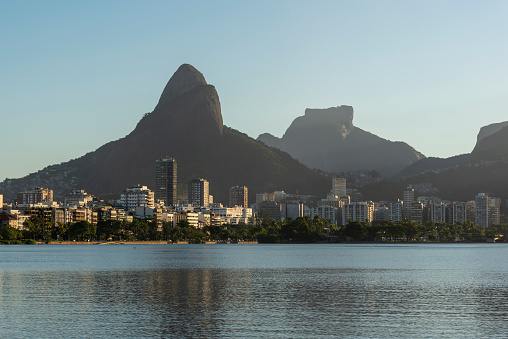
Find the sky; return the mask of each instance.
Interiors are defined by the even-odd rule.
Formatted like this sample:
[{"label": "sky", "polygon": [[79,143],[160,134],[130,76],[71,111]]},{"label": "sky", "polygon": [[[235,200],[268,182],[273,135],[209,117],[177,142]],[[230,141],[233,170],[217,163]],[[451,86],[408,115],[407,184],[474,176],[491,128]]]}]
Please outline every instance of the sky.
[{"label": "sky", "polygon": [[154,1],[93,1],[16,1],[0,0],[0,141],[0,180],[22,177],[45,167],[79,157],[130,133],[144,114],[153,110],[166,83],[181,64],[190,62],[219,92],[224,124],[255,137],[266,132],[281,137],[295,118],[304,114],[306,108],[325,108],[343,105],[353,105],[355,126],[392,141],[404,141],[427,156],[446,157],[469,152],[474,148],[477,133],[482,126],[508,120],[508,1],[282,1]]}]

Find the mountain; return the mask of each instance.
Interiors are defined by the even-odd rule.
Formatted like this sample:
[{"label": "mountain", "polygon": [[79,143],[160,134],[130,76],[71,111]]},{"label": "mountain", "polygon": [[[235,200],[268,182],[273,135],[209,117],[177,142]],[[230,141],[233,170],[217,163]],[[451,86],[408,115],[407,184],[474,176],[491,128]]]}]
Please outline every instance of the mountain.
[{"label": "mountain", "polygon": [[471,156],[473,160],[479,160],[490,161],[503,159],[508,157],[508,123],[495,132],[482,138],[478,137],[478,141],[473,150]]},{"label": "mountain", "polygon": [[200,177],[210,181],[210,191],[215,201],[227,203],[229,187],[236,185],[246,185],[249,190],[249,200],[253,202],[256,193],[281,189],[291,192],[299,191],[311,194],[320,194],[329,190],[329,178],[307,168],[286,153],[269,147],[237,131],[223,125],[219,97],[215,88],[207,83],[203,75],[191,65],[184,64],[176,71],[167,84],[153,112],[145,114],[132,132],[125,137],[107,144],[79,158],[58,165],[54,165],[20,179],[7,179],[0,184],[0,190],[9,198],[13,198],[16,192],[35,186],[49,187],[55,190],[55,196],[60,197],[73,189],[84,189],[89,193],[98,195],[119,193],[129,186],[143,184],[155,190],[155,161],[162,156],[171,156],[178,161],[179,193],[186,193],[188,181]]},{"label": "mountain", "polygon": [[304,116],[297,117],[286,131],[282,138],[278,138],[268,133],[262,134],[257,138],[269,146],[281,149],[311,168],[316,168],[330,172],[338,172],[352,170],[375,170],[386,177],[393,176],[409,165],[423,158],[423,155],[404,142],[393,142],[376,136],[353,125],[353,108],[349,105],[324,109],[306,109]]},{"label": "mountain", "polygon": [[441,158],[431,157],[422,159],[413,163],[401,171],[395,178],[402,178],[416,175],[431,171],[436,172],[441,172],[447,169],[472,162],[482,161],[488,161],[499,160],[508,156],[508,148],[505,147],[508,145],[508,121],[488,125],[481,128],[477,136],[477,142],[475,147],[471,153],[463,154],[446,158]]},{"label": "mountain", "polygon": [[463,154],[459,155],[446,158],[430,157],[421,159],[413,163],[404,169],[395,176],[395,178],[402,178],[412,176],[426,172],[433,171],[440,171],[456,166],[466,163],[470,158],[470,154]]},{"label": "mountain", "polygon": [[[430,195],[436,195],[444,199],[465,201],[473,199],[476,194],[482,192],[487,192],[504,200],[508,198],[508,180],[506,176],[508,172],[508,122],[502,122],[482,127],[478,133],[476,145],[471,153],[456,156],[444,159],[438,158],[428,158],[420,160],[409,166],[399,173],[397,181],[387,181],[366,186],[361,188],[365,198],[375,200],[380,198],[387,199],[394,199],[401,198],[403,188],[408,185],[422,184],[426,188],[430,187],[436,191]],[[417,194],[428,195],[427,193],[417,192]]]},{"label": "mountain", "polygon": [[504,122],[495,123],[485,126],[481,127],[481,128],[477,136],[477,143],[478,143],[483,139],[499,131],[504,127],[508,126],[508,120]]}]

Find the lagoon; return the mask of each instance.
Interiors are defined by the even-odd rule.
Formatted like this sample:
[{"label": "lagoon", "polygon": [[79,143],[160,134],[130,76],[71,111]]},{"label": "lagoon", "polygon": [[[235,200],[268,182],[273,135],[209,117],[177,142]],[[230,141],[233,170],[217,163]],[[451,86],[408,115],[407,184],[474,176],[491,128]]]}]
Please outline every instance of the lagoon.
[{"label": "lagoon", "polygon": [[251,338],[277,337],[282,338],[472,338],[504,336],[508,331],[508,246],[504,244],[382,244],[240,245],[22,245],[0,246],[0,336],[12,338],[150,338],[154,337]]}]

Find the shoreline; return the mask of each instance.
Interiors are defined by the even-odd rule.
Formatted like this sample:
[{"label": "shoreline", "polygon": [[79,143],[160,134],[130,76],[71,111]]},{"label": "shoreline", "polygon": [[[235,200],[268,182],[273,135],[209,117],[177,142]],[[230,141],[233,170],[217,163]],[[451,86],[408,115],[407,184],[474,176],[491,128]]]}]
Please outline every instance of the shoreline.
[{"label": "shoreline", "polygon": [[[190,244],[186,241],[181,241],[174,243],[170,241],[89,241],[91,242],[83,241],[53,241],[48,243],[40,241],[42,242],[37,242],[37,245],[185,245]],[[230,242],[212,241],[208,241],[203,244],[258,244],[258,241],[246,241]]]}]

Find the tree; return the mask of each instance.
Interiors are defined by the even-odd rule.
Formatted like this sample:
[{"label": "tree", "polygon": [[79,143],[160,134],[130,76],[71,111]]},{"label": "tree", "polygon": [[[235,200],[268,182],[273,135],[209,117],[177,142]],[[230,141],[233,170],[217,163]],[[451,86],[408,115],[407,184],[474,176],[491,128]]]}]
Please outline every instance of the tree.
[{"label": "tree", "polygon": [[366,239],[368,233],[367,229],[368,225],[366,223],[362,222],[352,221],[354,222],[349,222],[346,226],[342,228],[342,234],[347,238],[353,239],[353,240],[357,241],[361,241]]},{"label": "tree", "polygon": [[22,232],[17,229],[13,227],[6,225],[0,230],[0,233],[1,239],[6,240],[11,240],[20,239],[22,236]]},{"label": "tree", "polygon": [[86,221],[80,221],[70,225],[69,232],[71,238],[76,240],[93,239],[95,238],[96,234],[96,227],[93,225]]}]

